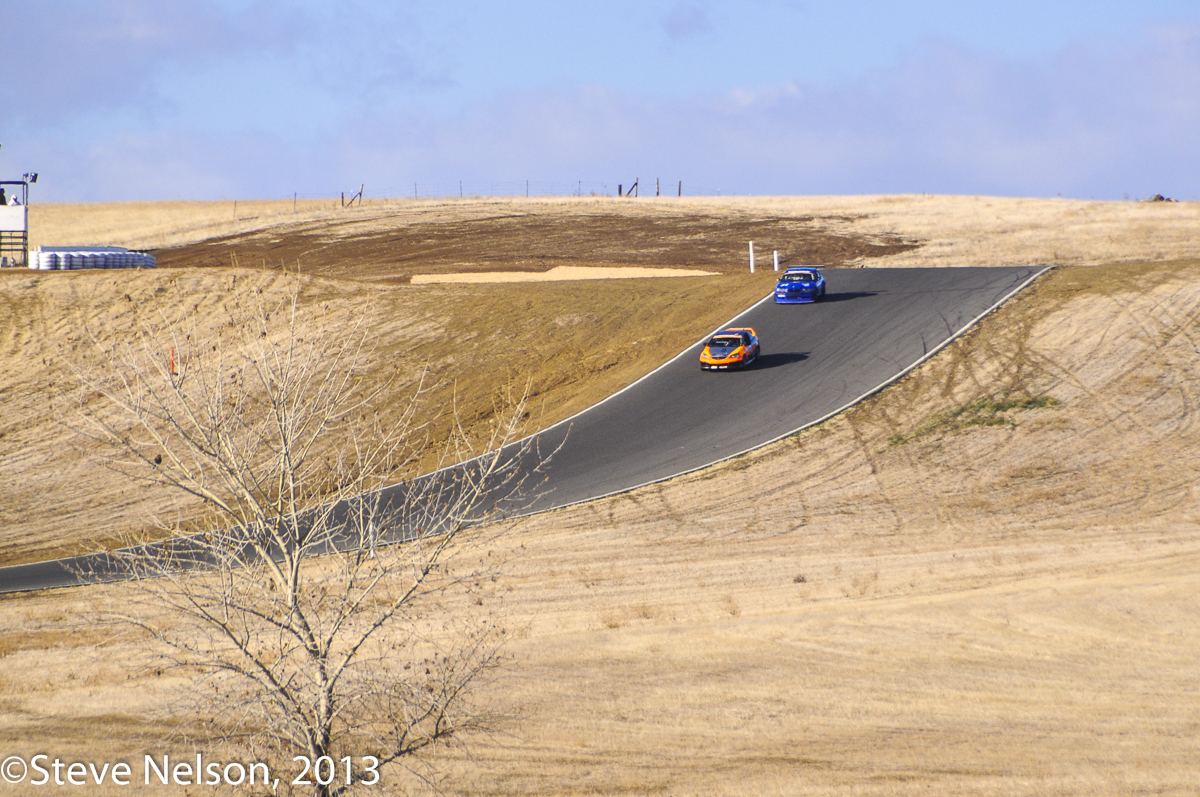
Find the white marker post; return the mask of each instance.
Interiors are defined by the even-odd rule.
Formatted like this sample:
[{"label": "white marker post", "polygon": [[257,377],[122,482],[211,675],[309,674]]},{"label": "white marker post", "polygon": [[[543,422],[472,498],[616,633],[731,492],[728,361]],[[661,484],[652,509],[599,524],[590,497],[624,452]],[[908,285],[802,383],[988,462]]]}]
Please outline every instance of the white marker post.
[{"label": "white marker post", "polygon": [[755,271],[754,245],[751,240],[749,243],[749,260],[750,272],[752,275]]},{"label": "white marker post", "polygon": [[775,273],[779,271],[779,251],[775,249],[773,259],[774,269]]}]

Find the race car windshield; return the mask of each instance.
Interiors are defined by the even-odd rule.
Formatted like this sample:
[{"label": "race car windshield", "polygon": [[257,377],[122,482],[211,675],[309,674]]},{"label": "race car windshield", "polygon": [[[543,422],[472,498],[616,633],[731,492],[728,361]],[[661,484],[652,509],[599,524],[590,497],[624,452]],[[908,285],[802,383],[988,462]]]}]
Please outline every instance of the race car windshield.
[{"label": "race car windshield", "polygon": [[743,345],[743,341],[738,337],[715,337],[707,344],[711,347],[726,348],[733,348]]},{"label": "race car windshield", "polygon": [[797,273],[785,274],[781,281],[785,282],[790,281],[816,281],[817,277],[811,272],[795,272]]}]

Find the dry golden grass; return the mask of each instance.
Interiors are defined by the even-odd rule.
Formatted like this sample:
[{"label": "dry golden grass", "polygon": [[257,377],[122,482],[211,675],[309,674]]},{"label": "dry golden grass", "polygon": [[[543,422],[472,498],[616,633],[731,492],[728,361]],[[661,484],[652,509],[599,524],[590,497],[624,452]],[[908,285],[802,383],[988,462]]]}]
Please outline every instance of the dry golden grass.
[{"label": "dry golden grass", "polygon": [[[1195,408],[1200,374],[1200,262],[1140,267],[1134,281],[1125,267],[1059,271],[903,383],[838,419],[757,454],[676,482],[532,520],[517,531],[528,553],[507,600],[514,624],[529,631],[512,652],[519,664],[505,699],[524,716],[509,739],[474,747],[477,762],[456,761],[465,794],[916,794],[1188,794],[1200,787],[1195,726],[1200,636],[1193,627],[1200,607],[1200,429]],[[1010,413],[1011,425],[943,428],[897,446],[888,441],[979,397],[1050,395],[1059,405]]]},{"label": "dry golden grass", "polygon": [[300,220],[327,219],[341,206],[338,200],[305,200],[297,203],[295,213],[292,201],[273,200],[251,201],[209,202],[140,202],[93,204],[31,204],[30,209],[30,245],[111,245],[142,249],[157,249],[247,230],[254,230]]},{"label": "dry golden grass", "polygon": [[[1200,448],[1196,387],[1200,382],[1200,261],[1057,270],[907,379],[849,413],[762,451],[679,480],[515,523],[505,540],[514,563],[492,596],[514,631],[511,670],[490,694],[496,708],[512,714],[504,734],[439,757],[451,793],[520,795],[777,794],[1193,794],[1200,790],[1200,740],[1196,725],[1200,646]],[[3,733],[17,753],[38,746],[89,759],[141,751],[166,720],[155,711],[179,684],[146,671],[129,677],[141,647],[85,620],[93,600],[120,600],[124,586],[0,600],[5,659]],[[1058,404],[1002,411],[1003,425],[964,425],[944,420],[974,401],[1051,396]]]},{"label": "dry golden grass", "polygon": [[895,196],[776,198],[709,200],[760,215],[782,214],[820,217],[830,232],[874,236],[888,233],[921,243],[921,247],[860,264],[875,266],[970,266],[1039,264],[1058,265],[1087,265],[1131,261],[1153,261],[1200,257],[1200,203],[1101,202],[1080,200],[1009,198],[977,196],[901,195]]},{"label": "dry golden grass", "polygon": [[[439,758],[450,792],[467,794],[1195,794],[1200,788],[1199,706],[1200,468],[1196,387],[1200,382],[1200,261],[1060,268],[897,386],[837,419],[767,449],[683,479],[517,523],[506,538],[514,564],[486,605],[498,604],[514,631],[509,674],[490,694],[496,708],[513,715],[503,734]],[[210,312],[233,277],[268,287],[301,278],[307,293],[348,316],[369,310],[384,342],[411,328],[430,335],[430,360],[449,384],[456,373],[474,408],[515,371],[480,369],[499,331],[530,322],[565,338],[540,373],[547,421],[570,413],[655,365],[658,348],[632,361],[594,348],[596,334],[653,325],[667,354],[765,290],[766,283],[739,276],[587,284],[586,307],[570,285],[393,288],[246,270],[12,275],[0,282],[5,420],[0,443],[4,552],[20,558],[140,523],[156,498],[126,494],[72,446],[50,410],[84,316],[104,335],[115,335],[176,280]],[[919,238],[921,246],[871,260],[873,266],[1163,260],[1200,255],[1196,206],[947,197],[865,197],[603,203],[606,212],[814,217],[808,225],[847,236]],[[96,605],[124,599],[128,585],[0,599],[1,733],[11,753],[50,751],[88,761],[162,750],[161,733],[188,720],[161,711],[184,681],[145,669],[142,643],[93,617]],[[290,203],[265,204],[256,218],[232,223],[232,203],[62,209],[54,243],[111,243],[158,248],[270,225],[290,214]],[[439,218],[476,219],[501,207],[568,215],[599,202],[367,203],[355,220],[382,229]],[[346,216],[340,209],[301,208],[315,227]],[[1058,403],[1004,410],[1003,401],[1045,397]]]},{"label": "dry golden grass", "polygon": [[[111,544],[131,532],[145,533],[152,515],[166,521],[187,520],[196,508],[132,489],[98,466],[97,451],[83,447],[60,420],[89,329],[107,343],[126,333],[139,317],[188,303],[210,328],[238,280],[278,293],[298,280],[309,301],[327,303],[344,319],[368,315],[383,365],[405,363],[407,384],[427,361],[434,369],[428,407],[459,406],[469,426],[486,424],[500,386],[532,380],[537,422],[552,424],[620,388],[767,292],[773,272],[745,273],[739,236],[754,234],[762,247],[778,246],[795,259],[817,252],[844,262],[877,265],[945,265],[1099,261],[1200,255],[1200,214],[1194,204],[906,196],[660,200],[562,199],[371,202],[346,210],[331,203],[254,202],[225,203],[190,203],[33,206],[32,228],[44,243],[106,243],[145,247],[197,245],[193,259],[202,257],[201,239],[225,237],[229,257],[276,240],[299,252],[312,241],[360,241],[303,263],[305,275],[282,277],[277,269],[209,269],[39,274],[9,270],[0,281],[0,386],[6,409],[0,424],[0,477],[7,485],[0,506],[0,562],[12,564]],[[395,284],[414,272],[550,268],[558,257],[588,265],[703,261],[724,274],[675,282],[624,280],[580,285],[412,287]],[[398,229],[409,253],[404,260],[363,270],[356,257],[378,257]],[[513,352],[508,340],[535,334],[538,344]],[[631,335],[641,343],[618,352],[606,341]],[[655,249],[656,234],[672,242],[667,249]],[[916,247],[895,246],[896,241],[919,241]]]}]

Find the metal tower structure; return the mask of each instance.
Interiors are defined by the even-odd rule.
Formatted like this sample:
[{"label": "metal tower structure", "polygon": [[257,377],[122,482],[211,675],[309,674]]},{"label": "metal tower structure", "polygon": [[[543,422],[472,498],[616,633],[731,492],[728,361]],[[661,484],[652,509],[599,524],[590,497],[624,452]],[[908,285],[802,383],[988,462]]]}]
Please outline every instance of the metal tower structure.
[{"label": "metal tower structure", "polygon": [[0,181],[0,193],[4,198],[4,204],[0,204],[0,267],[28,267],[29,253],[28,226],[28,201],[30,184],[36,182],[37,174],[25,174],[21,181]]}]

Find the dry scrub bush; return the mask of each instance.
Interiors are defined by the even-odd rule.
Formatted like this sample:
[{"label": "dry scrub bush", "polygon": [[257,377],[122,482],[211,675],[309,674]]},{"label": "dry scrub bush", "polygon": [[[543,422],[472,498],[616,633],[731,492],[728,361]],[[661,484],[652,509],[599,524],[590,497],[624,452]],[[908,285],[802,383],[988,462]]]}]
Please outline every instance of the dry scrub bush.
[{"label": "dry scrub bush", "polygon": [[[115,609],[117,615],[150,635],[163,659],[156,666],[195,675],[194,687],[180,707],[181,727],[201,728],[199,741],[243,752],[281,772],[295,771],[292,755],[337,761],[336,781],[308,786],[315,795],[335,795],[397,767],[427,779],[421,751],[487,726],[489,718],[475,690],[499,663],[504,630],[481,602],[456,599],[476,592],[495,565],[481,547],[492,533],[483,522],[524,501],[540,469],[528,444],[516,443],[525,400],[513,400],[474,460],[389,488],[387,479],[426,455],[432,444],[417,419],[417,391],[397,420],[385,421],[380,405],[396,401],[387,384],[363,379],[372,356],[363,325],[330,322],[317,306],[304,306],[295,294],[274,301],[250,290],[230,297],[227,322],[215,330],[201,330],[183,308],[143,326],[131,341],[106,347],[81,374],[80,431],[112,447],[111,469],[136,483],[169,487],[204,504],[206,532],[155,544],[130,547],[104,557],[88,575],[102,578],[115,573],[137,580],[137,599]],[[476,453],[459,433],[440,448],[442,462],[457,463]]]}]

